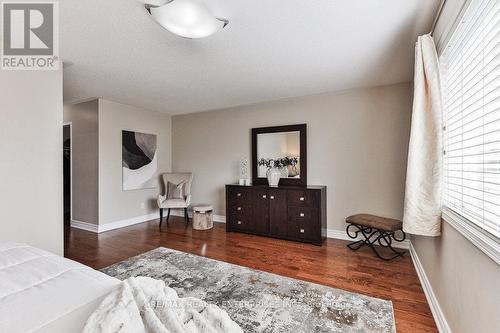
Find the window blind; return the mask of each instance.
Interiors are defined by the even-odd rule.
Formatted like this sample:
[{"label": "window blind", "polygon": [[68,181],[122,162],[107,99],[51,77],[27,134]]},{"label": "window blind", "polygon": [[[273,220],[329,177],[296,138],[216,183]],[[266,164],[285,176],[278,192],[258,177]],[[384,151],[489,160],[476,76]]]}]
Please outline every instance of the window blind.
[{"label": "window blind", "polygon": [[500,238],[500,0],[472,0],[450,41],[440,58],[440,64],[442,73],[444,138],[444,205],[495,237]]}]

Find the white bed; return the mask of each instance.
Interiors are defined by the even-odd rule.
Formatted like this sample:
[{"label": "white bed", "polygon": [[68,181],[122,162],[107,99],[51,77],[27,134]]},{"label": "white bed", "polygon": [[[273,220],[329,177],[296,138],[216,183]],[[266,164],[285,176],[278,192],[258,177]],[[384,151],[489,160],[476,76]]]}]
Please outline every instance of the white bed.
[{"label": "white bed", "polygon": [[121,283],[120,281],[76,262],[27,245],[12,243],[0,243],[0,332],[62,332],[66,333],[81,332],[87,319],[107,294]]}]

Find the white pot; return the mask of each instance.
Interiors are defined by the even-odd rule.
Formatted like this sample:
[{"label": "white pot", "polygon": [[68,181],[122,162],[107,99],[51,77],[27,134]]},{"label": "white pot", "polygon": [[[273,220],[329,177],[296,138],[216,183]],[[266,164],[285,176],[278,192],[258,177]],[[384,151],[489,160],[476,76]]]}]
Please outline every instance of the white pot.
[{"label": "white pot", "polygon": [[289,173],[289,177],[293,177],[292,178],[298,175],[298,173],[297,166],[295,165],[289,165],[288,168]]},{"label": "white pot", "polygon": [[280,170],[276,168],[269,168],[267,171],[267,177],[269,185],[270,186],[278,186],[280,178],[281,178],[282,174]]}]

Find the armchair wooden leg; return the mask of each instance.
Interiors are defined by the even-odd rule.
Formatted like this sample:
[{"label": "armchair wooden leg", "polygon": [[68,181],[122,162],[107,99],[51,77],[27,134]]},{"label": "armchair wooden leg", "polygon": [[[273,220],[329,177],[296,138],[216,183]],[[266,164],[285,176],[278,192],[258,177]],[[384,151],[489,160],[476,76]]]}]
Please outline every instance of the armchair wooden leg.
[{"label": "armchair wooden leg", "polygon": [[168,208],[167,217],[166,222],[167,220],[167,225],[169,220],[170,214],[170,210],[172,209]]},{"label": "armchair wooden leg", "polygon": [[187,208],[188,207],[184,208],[184,212],[186,224],[186,226],[189,222],[188,212]]},{"label": "armchair wooden leg", "polygon": [[161,226],[163,218],[163,209],[161,208],[159,209],[160,217],[159,228],[161,228]]}]

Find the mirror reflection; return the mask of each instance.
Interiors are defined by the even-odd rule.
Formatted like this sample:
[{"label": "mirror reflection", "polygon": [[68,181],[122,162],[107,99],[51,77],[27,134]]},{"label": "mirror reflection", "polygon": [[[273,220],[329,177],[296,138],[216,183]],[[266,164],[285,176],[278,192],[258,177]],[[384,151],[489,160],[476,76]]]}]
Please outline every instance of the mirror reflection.
[{"label": "mirror reflection", "polygon": [[300,178],[300,131],[292,131],[288,132],[262,133],[257,135],[257,151],[258,173],[258,177],[266,177],[269,170],[274,168],[279,170],[281,173],[281,178]]}]

